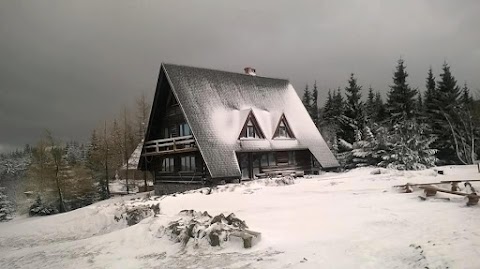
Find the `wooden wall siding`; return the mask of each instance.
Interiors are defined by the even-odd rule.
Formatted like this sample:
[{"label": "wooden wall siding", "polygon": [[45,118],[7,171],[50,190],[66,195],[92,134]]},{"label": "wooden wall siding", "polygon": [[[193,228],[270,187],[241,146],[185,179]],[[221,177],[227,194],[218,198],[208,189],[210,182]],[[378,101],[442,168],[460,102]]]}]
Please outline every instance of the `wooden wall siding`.
[{"label": "wooden wall siding", "polygon": [[310,174],[313,171],[311,154],[309,150],[297,150],[295,151],[287,151],[265,152],[245,152],[237,153],[237,156],[241,170],[248,169],[248,177],[253,178],[258,173],[265,173],[270,174],[286,172],[303,171]]},{"label": "wooden wall siding", "polygon": [[[174,154],[162,156],[154,156],[149,164],[150,170],[154,171],[156,181],[196,181],[209,180],[210,177],[208,171],[199,151],[193,154]],[[181,156],[191,156],[193,155],[195,156],[195,171],[181,171]],[[170,172],[162,171],[163,158],[175,158],[174,172]]]}]

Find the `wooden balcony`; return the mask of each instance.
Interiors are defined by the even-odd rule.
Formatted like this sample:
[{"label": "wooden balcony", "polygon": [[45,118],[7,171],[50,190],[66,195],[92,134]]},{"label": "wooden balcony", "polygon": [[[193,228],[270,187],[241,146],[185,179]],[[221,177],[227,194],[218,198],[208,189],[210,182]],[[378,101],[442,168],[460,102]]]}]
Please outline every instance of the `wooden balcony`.
[{"label": "wooden balcony", "polygon": [[199,150],[196,148],[195,141],[193,135],[186,136],[176,137],[154,140],[148,141],[144,144],[142,156],[146,156],[161,155],[176,153],[191,152]]}]

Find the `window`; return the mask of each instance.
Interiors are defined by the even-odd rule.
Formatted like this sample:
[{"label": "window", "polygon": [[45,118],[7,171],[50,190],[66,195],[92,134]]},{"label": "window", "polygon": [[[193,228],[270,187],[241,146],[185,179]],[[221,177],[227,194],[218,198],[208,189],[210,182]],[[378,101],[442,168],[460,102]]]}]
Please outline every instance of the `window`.
[{"label": "window", "polygon": [[179,159],[181,159],[181,171],[195,171],[196,169],[195,156],[183,156]]},{"label": "window", "polygon": [[261,139],[265,138],[265,137],[260,129],[256,120],[253,114],[250,111],[249,117],[248,115],[247,120],[240,134],[239,138],[250,138]]},{"label": "window", "polygon": [[293,134],[291,131],[284,115],[282,115],[280,119],[279,123],[274,135],[274,138],[294,138]]},{"label": "window", "polygon": [[288,152],[288,163],[291,165],[295,165],[296,163],[295,155],[295,151],[292,151]]},{"label": "window", "polygon": [[162,165],[162,171],[165,172],[174,172],[174,158],[164,158]]},{"label": "window", "polygon": [[250,120],[247,124],[247,128],[246,130],[247,132],[246,137],[249,138],[258,138],[257,133],[255,130],[255,127],[251,121]]},{"label": "window", "polygon": [[277,163],[276,164],[276,159],[274,154],[276,153],[272,152],[269,152],[267,153],[263,153],[261,157],[261,167],[275,166]]},{"label": "window", "polygon": [[187,123],[183,123],[179,125],[179,133],[180,135],[178,136],[186,136],[191,135],[191,129],[190,129],[188,124]]}]

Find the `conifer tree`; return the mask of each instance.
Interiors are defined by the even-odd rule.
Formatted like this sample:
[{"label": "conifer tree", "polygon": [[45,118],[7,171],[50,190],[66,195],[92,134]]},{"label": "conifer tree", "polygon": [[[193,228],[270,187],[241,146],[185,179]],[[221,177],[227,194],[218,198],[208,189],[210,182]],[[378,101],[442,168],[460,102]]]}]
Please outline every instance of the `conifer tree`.
[{"label": "conifer tree", "polygon": [[363,114],[363,104],[361,101],[361,91],[362,87],[357,84],[357,80],[352,72],[348,81],[348,85],[345,89],[346,94],[345,111],[345,115],[343,124],[342,128],[343,132],[343,139],[352,144],[356,139],[357,135],[363,128],[363,123],[364,119]]},{"label": "conifer tree", "polygon": [[303,95],[302,102],[304,105],[306,109],[312,118],[311,111],[312,95],[309,89],[308,83],[305,88],[304,94]]},{"label": "conifer tree", "polygon": [[317,84],[315,80],[313,87],[312,96],[312,101],[310,111],[311,109],[310,114],[315,125],[318,126],[319,122],[318,111],[318,93]]},{"label": "conifer tree", "polygon": [[0,222],[3,221],[7,221],[12,219],[15,209],[13,204],[10,200],[9,202],[7,195],[4,192],[5,188],[1,187],[0,188]]},{"label": "conifer tree", "polygon": [[437,108],[437,94],[436,87],[435,78],[433,75],[432,69],[430,66],[426,80],[426,84],[425,99],[424,104],[425,102],[425,108],[426,112],[428,115],[432,115]]},{"label": "conifer tree", "polygon": [[370,85],[368,94],[367,99],[365,106],[366,118],[370,121],[375,121],[376,116],[375,101],[375,95],[371,86]]},{"label": "conifer tree", "polygon": [[380,92],[377,91],[375,94],[375,101],[374,99],[375,107],[375,121],[378,122],[382,122],[386,117],[386,111],[384,103],[382,98]]},{"label": "conifer tree", "polygon": [[390,115],[390,118],[393,123],[397,123],[401,121],[413,118],[415,114],[416,108],[415,97],[417,93],[417,89],[411,89],[406,80],[408,76],[408,74],[405,69],[404,61],[403,59],[399,59],[393,79],[393,85],[390,86],[390,90],[388,95],[387,108]]},{"label": "conifer tree", "polygon": [[442,68],[443,73],[440,75],[440,79],[437,84],[437,90],[438,98],[437,96],[438,104],[437,102],[438,107],[443,109],[446,112],[452,110],[458,103],[459,98],[461,93],[460,89],[457,85],[457,82],[450,70],[450,66],[445,62]]}]

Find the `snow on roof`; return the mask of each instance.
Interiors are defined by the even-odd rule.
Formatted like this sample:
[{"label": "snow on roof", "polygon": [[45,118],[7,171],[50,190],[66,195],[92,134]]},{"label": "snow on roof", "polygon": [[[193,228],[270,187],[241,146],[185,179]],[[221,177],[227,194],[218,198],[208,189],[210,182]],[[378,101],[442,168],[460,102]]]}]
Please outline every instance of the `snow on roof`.
[{"label": "snow on roof", "polygon": [[[162,64],[161,76],[165,74],[172,90],[185,114],[185,118],[191,129],[204,160],[213,178],[217,178],[241,175],[235,152],[254,150],[309,149],[315,157],[324,168],[337,167],[338,163],[314,124],[292,85],[286,80],[261,77],[223,71],[168,64]],[[262,131],[265,135],[265,141],[237,140],[240,132],[250,111],[253,113]],[[295,136],[293,140],[273,140],[273,134],[282,114],[284,114]]]},{"label": "snow on roof", "polygon": [[[131,170],[136,170],[138,166],[139,160],[142,152],[143,144],[143,139],[137,146],[136,148],[131,155],[128,160],[128,169]],[[124,164],[123,164],[121,168],[122,170],[126,170],[127,168],[127,164]]]}]

